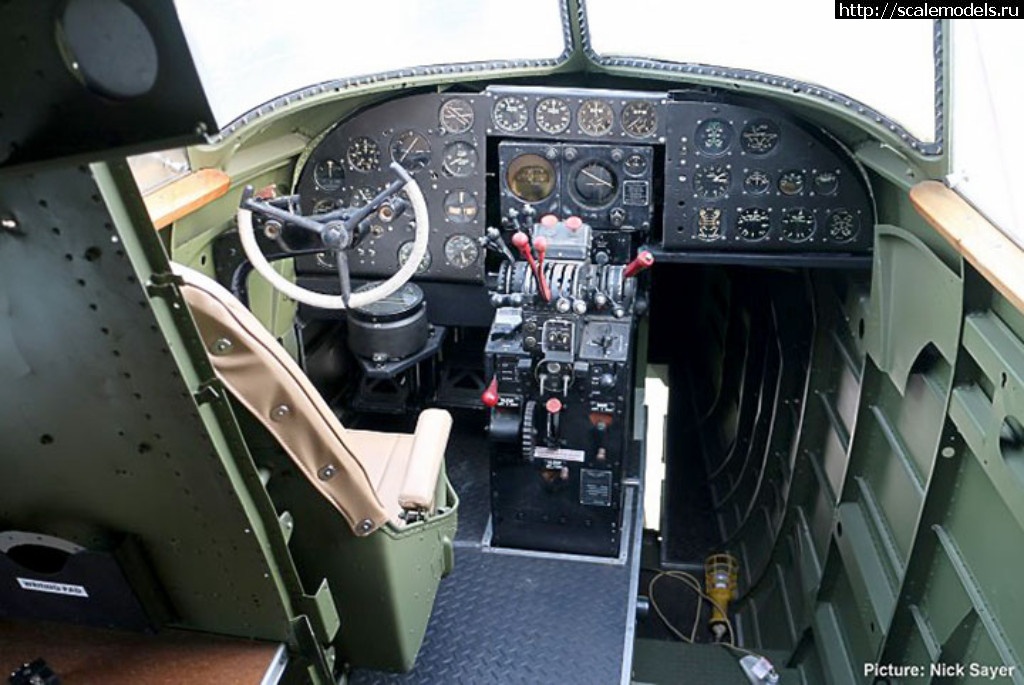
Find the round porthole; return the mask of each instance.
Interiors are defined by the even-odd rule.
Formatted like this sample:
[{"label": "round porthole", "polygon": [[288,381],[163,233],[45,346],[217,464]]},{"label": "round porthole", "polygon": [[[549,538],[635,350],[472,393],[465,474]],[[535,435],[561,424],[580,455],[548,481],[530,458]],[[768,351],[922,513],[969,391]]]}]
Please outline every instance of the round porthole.
[{"label": "round porthole", "polygon": [[124,100],[136,98],[150,91],[156,81],[159,61],[156,46],[149,30],[135,11],[119,0],[69,0],[59,18],[56,29],[57,43],[68,69],[90,91],[107,99]]}]

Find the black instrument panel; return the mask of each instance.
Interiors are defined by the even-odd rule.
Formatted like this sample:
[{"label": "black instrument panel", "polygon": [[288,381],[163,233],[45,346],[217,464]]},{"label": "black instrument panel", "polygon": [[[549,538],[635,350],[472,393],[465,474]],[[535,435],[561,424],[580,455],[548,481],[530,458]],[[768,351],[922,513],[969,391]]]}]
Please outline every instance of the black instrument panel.
[{"label": "black instrument panel", "polygon": [[[397,98],[362,111],[336,125],[312,147],[296,182],[304,213],[325,212],[340,205],[363,204],[391,179],[387,166],[393,159],[411,171],[423,190],[430,214],[432,240],[417,277],[431,280],[480,283],[484,280],[485,252],[480,242],[486,226],[508,224],[507,213],[532,204],[537,213],[577,214],[593,226],[603,241],[614,245],[622,232],[622,247],[660,243],[666,252],[798,255],[802,254],[863,255],[871,250],[875,214],[865,175],[855,160],[827,134],[781,114],[724,102],[676,98],[668,93],[493,85],[480,93],[428,93]],[[393,221],[375,221],[367,238],[349,254],[353,276],[373,278],[392,275],[408,253],[413,235],[412,212],[408,210]],[[328,255],[299,258],[299,272],[322,273],[335,269]]]},{"label": "black instrument panel", "polygon": [[849,155],[823,133],[814,134],[790,120],[746,107],[715,103],[677,102],[669,103],[665,165],[663,244],[666,250],[697,250],[799,253],[803,252],[862,253],[870,250],[873,237],[873,209],[864,174]]}]

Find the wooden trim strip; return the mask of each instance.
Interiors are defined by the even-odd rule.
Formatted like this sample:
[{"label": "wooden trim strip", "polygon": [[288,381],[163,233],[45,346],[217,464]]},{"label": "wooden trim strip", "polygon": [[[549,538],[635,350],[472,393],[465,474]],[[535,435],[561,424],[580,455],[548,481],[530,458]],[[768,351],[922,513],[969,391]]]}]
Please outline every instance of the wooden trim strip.
[{"label": "wooden trim strip", "polygon": [[144,201],[155,229],[159,230],[226,194],[230,185],[230,177],[222,171],[215,169],[201,169],[175,181],[145,196]]},{"label": "wooden trim strip", "polygon": [[986,219],[956,192],[937,181],[923,181],[912,188],[910,192],[911,202],[922,217],[948,241],[1004,296],[1019,310],[1024,311],[1024,250]]}]

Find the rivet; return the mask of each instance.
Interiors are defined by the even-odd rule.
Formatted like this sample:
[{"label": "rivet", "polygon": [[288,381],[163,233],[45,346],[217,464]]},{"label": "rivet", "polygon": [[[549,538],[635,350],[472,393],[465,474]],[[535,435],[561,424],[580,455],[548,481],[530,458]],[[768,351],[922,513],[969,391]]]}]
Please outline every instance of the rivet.
[{"label": "rivet", "polygon": [[0,221],[0,227],[6,230],[12,230],[17,229],[18,225],[17,221],[11,218],[5,218]]},{"label": "rivet", "polygon": [[373,526],[373,522],[369,519],[363,519],[358,525],[358,530],[361,535],[366,535],[372,530]]},{"label": "rivet", "polygon": [[211,349],[213,354],[218,356],[227,354],[232,350],[233,344],[229,338],[218,338],[213,344]]},{"label": "rivet", "polygon": [[336,474],[337,470],[333,465],[327,465],[318,470],[318,478],[323,481],[329,480]]},{"label": "rivet", "polygon": [[280,421],[290,417],[291,410],[289,406],[284,404],[281,404],[271,410],[271,418],[275,421]]}]

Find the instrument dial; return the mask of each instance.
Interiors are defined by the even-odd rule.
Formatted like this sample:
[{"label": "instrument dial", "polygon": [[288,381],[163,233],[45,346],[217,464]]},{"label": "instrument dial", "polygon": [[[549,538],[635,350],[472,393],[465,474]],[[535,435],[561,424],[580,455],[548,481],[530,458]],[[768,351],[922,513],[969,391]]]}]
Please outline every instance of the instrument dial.
[{"label": "instrument dial", "polygon": [[325,159],[316,164],[313,173],[315,183],[321,189],[328,192],[333,192],[341,188],[344,182],[345,176],[343,166],[338,162],[333,159]]},{"label": "instrument dial", "polygon": [[743,185],[746,192],[753,195],[760,195],[771,189],[771,178],[764,170],[755,169],[748,172],[744,179]]},{"label": "instrument dial", "polygon": [[769,153],[777,146],[781,134],[778,126],[772,121],[765,119],[750,121],[741,132],[741,144],[744,151],[753,155],[764,155]]},{"label": "instrument dial", "polygon": [[608,103],[598,100],[587,100],[580,105],[577,117],[580,130],[591,136],[604,136],[610,132],[614,123],[614,112]]},{"label": "instrument dial", "polygon": [[831,213],[827,222],[827,229],[829,238],[836,242],[842,243],[851,241],[855,238],[859,230],[859,225],[858,218],[848,210],[844,209],[838,209]]},{"label": "instrument dial", "polygon": [[767,236],[771,228],[770,215],[766,210],[757,208],[740,209],[736,221],[737,234],[745,240],[752,241],[757,241],[761,240]]},{"label": "instrument dial", "polygon": [[379,165],[380,149],[377,143],[372,139],[365,137],[361,137],[356,139],[350,144],[346,153],[346,158],[351,168],[356,171],[366,173],[375,170]]},{"label": "instrument dial", "polygon": [[574,177],[573,186],[578,199],[581,203],[590,207],[601,207],[607,205],[616,195],[618,187],[618,182],[614,171],[602,162],[592,161],[579,168]]},{"label": "instrument dial", "polygon": [[474,111],[470,103],[460,98],[454,98],[444,102],[439,112],[439,122],[442,128],[449,133],[455,134],[466,133],[473,125],[475,117]]},{"label": "instrument dial", "polygon": [[372,188],[365,186],[360,186],[352,189],[349,204],[353,207],[361,207],[366,205],[375,197],[376,193]]},{"label": "instrument dial", "polygon": [[728,193],[731,181],[731,173],[728,167],[721,165],[714,165],[697,170],[694,176],[694,190],[699,197],[707,199],[715,199],[725,197]]},{"label": "instrument dial", "polygon": [[538,103],[535,112],[535,118],[537,126],[542,131],[552,135],[562,133],[569,128],[571,120],[571,114],[569,106],[565,101],[559,98],[546,98]]},{"label": "instrument dial", "polygon": [[528,109],[525,100],[516,96],[507,96],[498,100],[493,107],[492,117],[496,127],[502,131],[511,133],[519,131],[526,127],[528,120]]},{"label": "instrument dial", "polygon": [[479,204],[475,197],[468,191],[464,189],[456,189],[449,192],[445,197],[443,203],[444,214],[447,221],[458,224],[470,223],[476,218],[479,212]]},{"label": "instrument dial", "polygon": [[556,179],[554,167],[550,161],[537,154],[524,154],[512,160],[506,172],[506,182],[509,189],[515,197],[525,202],[531,203],[540,201],[550,196],[555,188]]},{"label": "instrument dial", "polygon": [[790,170],[785,172],[779,177],[778,186],[780,192],[785,195],[791,196],[803,193],[805,184],[805,176],[803,172],[799,170]]},{"label": "instrument dial", "polygon": [[426,137],[414,130],[406,130],[394,138],[391,145],[391,158],[411,172],[421,170],[429,164],[431,156],[430,145]]},{"label": "instrument dial", "polygon": [[446,261],[448,264],[458,269],[464,269],[469,267],[477,261],[479,254],[479,248],[476,242],[468,236],[461,234],[455,234],[448,239],[444,246],[444,253]]},{"label": "instrument dial", "polygon": [[804,208],[796,208],[786,210],[783,215],[781,222],[781,228],[782,236],[787,240],[791,242],[802,242],[806,241],[812,237],[815,231],[816,225],[816,220],[814,214],[810,211]]},{"label": "instrument dial", "polygon": [[839,183],[839,176],[835,171],[817,171],[813,177],[814,191],[820,195],[834,195],[838,189]]},{"label": "instrument dial", "polygon": [[699,209],[696,220],[697,226],[697,230],[696,237],[701,240],[709,242],[725,238],[721,231],[722,225],[722,212],[721,208],[704,207]]},{"label": "instrument dial", "polygon": [[[407,241],[399,247],[397,255],[398,262],[400,266],[404,266],[408,261],[414,246],[414,241]],[[424,255],[414,274],[421,275],[427,271],[431,264],[431,257],[429,249]]]},{"label": "instrument dial", "polygon": [[701,123],[697,129],[695,138],[700,151],[708,155],[716,156],[724,153],[731,147],[735,134],[733,127],[726,121],[722,119],[710,119]]},{"label": "instrument dial", "polygon": [[647,169],[647,160],[642,154],[635,153],[628,156],[623,163],[623,170],[628,174],[634,176],[641,176]]},{"label": "instrument dial", "polygon": [[454,177],[467,177],[473,174],[477,167],[478,159],[476,148],[467,142],[457,141],[446,146],[443,152],[442,161],[442,170],[446,175]]},{"label": "instrument dial", "polygon": [[657,113],[653,104],[645,101],[634,101],[627,104],[621,112],[621,126],[628,135],[639,138],[648,137],[656,132],[658,120]]}]

